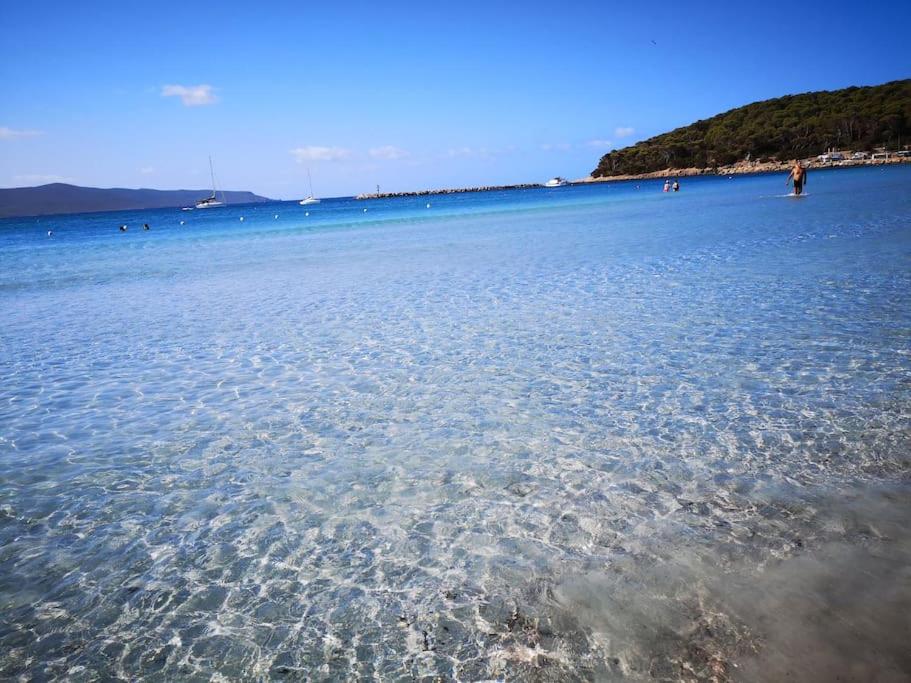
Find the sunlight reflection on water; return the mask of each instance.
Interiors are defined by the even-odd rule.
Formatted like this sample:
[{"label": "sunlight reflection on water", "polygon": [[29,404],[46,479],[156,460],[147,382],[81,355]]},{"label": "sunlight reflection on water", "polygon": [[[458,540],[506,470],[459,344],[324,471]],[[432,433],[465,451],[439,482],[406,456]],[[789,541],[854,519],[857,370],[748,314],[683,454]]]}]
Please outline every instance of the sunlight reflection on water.
[{"label": "sunlight reflection on water", "polygon": [[142,248],[95,232],[99,218],[61,218],[55,248],[29,250],[23,231],[6,227],[1,236],[0,345],[0,676],[91,678],[100,676],[381,678],[638,679],[897,677],[911,673],[907,649],[911,528],[908,501],[911,296],[911,209],[904,168],[882,176],[871,172],[818,175],[813,197],[801,203],[764,199],[778,179],[691,182],[672,200],[623,189],[582,188],[551,208],[537,194],[503,199],[510,210],[469,215],[465,197],[443,218],[415,219],[391,206],[389,220],[349,226],[341,203],[337,222],[323,229],[259,228],[251,210],[243,233],[214,227],[191,238],[161,229]]}]

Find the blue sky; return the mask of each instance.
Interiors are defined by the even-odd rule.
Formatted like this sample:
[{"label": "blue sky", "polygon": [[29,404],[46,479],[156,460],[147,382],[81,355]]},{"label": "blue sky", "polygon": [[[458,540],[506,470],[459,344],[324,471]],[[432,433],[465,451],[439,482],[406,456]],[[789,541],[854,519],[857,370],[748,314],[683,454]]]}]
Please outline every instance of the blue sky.
[{"label": "blue sky", "polygon": [[318,196],[337,196],[381,189],[394,190],[543,181],[554,175],[576,178],[588,175],[604,152],[749,102],[792,93],[911,78],[911,55],[906,34],[911,21],[911,3],[761,3],[463,2],[444,5],[398,3],[230,2],[216,3],[5,3],[0,13],[0,186],[11,187],[58,181],[101,187],[205,188],[208,184],[207,155],[213,154],[221,186],[289,199],[305,195],[308,167]]}]

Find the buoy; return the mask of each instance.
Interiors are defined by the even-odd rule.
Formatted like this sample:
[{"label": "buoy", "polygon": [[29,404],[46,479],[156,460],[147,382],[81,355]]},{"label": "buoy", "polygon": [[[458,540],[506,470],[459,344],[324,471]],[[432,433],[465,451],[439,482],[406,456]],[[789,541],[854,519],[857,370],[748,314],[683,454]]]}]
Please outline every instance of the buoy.
[{"label": "buoy", "polygon": [[431,208],[431,204],[429,203],[427,203],[426,206],[426,208]]},{"label": "buoy", "polygon": [[180,225],[184,225],[185,223],[185,221],[181,220],[180,223]]},{"label": "buoy", "polygon": [[48,229],[47,234],[49,237],[53,236],[53,231]]},{"label": "buoy", "polygon": [[277,214],[275,214],[274,217],[274,219],[278,219],[279,215]]},{"label": "buoy", "polygon": [[367,208],[365,208],[364,207],[363,212],[367,212]]},{"label": "buoy", "polygon": [[309,212],[305,212],[305,216],[309,216]]},{"label": "buoy", "polygon": [[239,218],[239,219],[241,222],[244,221],[244,217],[242,216],[240,217]]}]

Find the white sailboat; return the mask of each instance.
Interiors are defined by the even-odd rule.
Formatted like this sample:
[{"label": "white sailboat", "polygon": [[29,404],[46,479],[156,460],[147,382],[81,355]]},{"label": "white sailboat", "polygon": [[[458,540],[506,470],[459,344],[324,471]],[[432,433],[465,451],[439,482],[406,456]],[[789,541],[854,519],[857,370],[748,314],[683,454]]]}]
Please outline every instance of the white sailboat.
[{"label": "white sailboat", "polygon": [[[211,157],[209,157],[211,178],[212,184],[212,194],[208,197],[197,202],[195,206],[197,209],[201,209],[219,207],[224,205],[224,201],[219,201],[216,196],[216,187],[214,175],[214,169]],[[224,193],[222,193],[222,200],[224,197]]]},{"label": "white sailboat", "polygon": [[307,205],[316,204],[320,203],[320,199],[313,197],[312,180],[309,168],[308,169],[308,178],[310,190],[309,196],[299,201],[299,205]]}]

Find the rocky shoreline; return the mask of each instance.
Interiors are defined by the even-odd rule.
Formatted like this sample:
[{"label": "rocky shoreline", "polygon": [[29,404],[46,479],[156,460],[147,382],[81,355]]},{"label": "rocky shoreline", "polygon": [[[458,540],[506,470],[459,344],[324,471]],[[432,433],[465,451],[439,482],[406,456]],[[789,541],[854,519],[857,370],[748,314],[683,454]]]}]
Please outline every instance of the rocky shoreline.
[{"label": "rocky shoreline", "polygon": [[[781,172],[788,172],[793,162],[788,161],[752,162],[745,161],[725,166],[702,168],[670,168],[643,174],[633,174],[598,177],[588,177],[572,181],[572,184],[582,184],[633,180],[656,179],[710,175],[724,176]],[[885,160],[860,159],[856,160],[847,159],[833,162],[819,162],[814,158],[801,160],[802,165],[813,169],[846,168],[862,166],[876,166],[907,163],[911,163],[911,157],[893,157]]]}]

